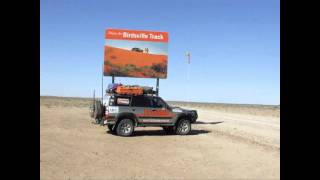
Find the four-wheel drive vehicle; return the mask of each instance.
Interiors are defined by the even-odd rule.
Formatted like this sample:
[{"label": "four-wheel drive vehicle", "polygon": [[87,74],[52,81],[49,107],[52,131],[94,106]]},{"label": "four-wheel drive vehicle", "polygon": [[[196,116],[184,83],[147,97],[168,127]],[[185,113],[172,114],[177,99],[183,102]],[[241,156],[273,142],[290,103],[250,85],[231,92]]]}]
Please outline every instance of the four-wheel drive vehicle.
[{"label": "four-wheel drive vehicle", "polygon": [[143,52],[143,50],[139,48],[132,48],[131,51],[139,52]]},{"label": "four-wheel drive vehicle", "polygon": [[[130,136],[134,131],[134,127],[140,127],[153,126],[162,127],[166,133],[174,133],[180,135],[184,135],[188,134],[191,130],[191,123],[194,123],[197,119],[198,115],[196,110],[188,110],[177,107],[171,107],[161,98],[157,96],[151,95],[141,95],[137,96],[127,95],[121,95],[114,93],[110,93],[112,94],[108,94],[104,100],[103,105],[96,103],[96,109],[92,111],[92,117],[100,119],[100,122],[108,126],[109,130],[114,133],[121,136]],[[99,109],[99,112],[96,110]]]}]

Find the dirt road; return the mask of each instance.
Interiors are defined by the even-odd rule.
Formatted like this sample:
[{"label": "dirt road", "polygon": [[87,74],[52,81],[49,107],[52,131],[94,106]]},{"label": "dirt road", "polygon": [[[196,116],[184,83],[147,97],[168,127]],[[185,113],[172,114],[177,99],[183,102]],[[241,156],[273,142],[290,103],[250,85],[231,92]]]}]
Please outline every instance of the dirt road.
[{"label": "dirt road", "polygon": [[243,113],[234,113],[211,109],[197,109],[199,114],[198,123],[193,125],[191,135],[185,136],[165,135],[161,128],[136,128],[135,137],[119,137],[111,134],[103,127],[91,123],[88,112],[88,107],[80,107],[55,105],[51,106],[46,104],[42,100],[40,108],[41,115],[40,128],[40,176],[42,180],[81,179],[201,179],[280,179],[280,117],[251,115]]}]

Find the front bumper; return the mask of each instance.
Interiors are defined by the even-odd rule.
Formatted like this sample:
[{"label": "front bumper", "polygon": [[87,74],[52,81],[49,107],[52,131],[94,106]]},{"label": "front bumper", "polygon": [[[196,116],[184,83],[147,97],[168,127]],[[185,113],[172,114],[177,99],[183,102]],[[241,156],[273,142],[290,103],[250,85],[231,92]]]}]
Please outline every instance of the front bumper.
[{"label": "front bumper", "polygon": [[190,114],[191,118],[191,122],[194,123],[195,123],[198,117],[197,111],[195,110],[191,110]]}]

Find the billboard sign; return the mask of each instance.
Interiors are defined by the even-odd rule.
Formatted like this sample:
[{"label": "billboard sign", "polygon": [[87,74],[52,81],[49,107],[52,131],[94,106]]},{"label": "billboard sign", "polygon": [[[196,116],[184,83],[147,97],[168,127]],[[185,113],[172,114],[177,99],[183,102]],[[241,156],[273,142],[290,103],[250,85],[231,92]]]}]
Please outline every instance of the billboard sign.
[{"label": "billboard sign", "polygon": [[107,29],[105,35],[106,40],[104,54],[104,75],[107,76],[130,77],[149,78],[160,78],[164,79],[167,78],[168,45],[168,32],[145,31],[135,30],[113,29]]}]

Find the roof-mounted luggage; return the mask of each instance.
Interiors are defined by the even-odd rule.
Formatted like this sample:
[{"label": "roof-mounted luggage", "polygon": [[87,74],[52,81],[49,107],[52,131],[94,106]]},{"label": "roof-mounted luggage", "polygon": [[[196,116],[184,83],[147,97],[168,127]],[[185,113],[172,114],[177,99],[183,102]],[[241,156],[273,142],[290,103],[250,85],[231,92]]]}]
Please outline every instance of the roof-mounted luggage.
[{"label": "roof-mounted luggage", "polygon": [[141,95],[151,95],[156,94],[156,91],[153,90],[153,87],[145,86],[132,85],[132,86],[127,85],[123,85],[120,83],[113,83],[108,85],[107,93],[112,93],[124,95],[132,95],[136,96]]}]

